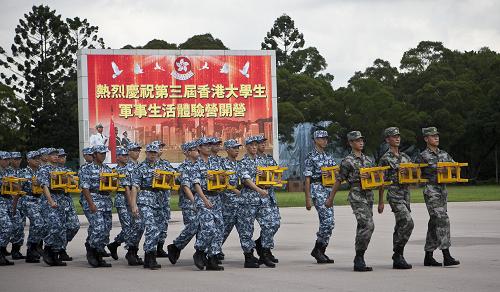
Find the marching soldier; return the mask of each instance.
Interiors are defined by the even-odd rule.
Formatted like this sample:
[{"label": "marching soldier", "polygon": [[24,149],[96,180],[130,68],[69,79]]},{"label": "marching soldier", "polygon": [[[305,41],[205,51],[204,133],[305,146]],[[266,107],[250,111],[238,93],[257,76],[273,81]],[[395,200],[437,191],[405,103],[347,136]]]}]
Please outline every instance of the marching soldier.
[{"label": "marching soldier", "polygon": [[[0,266],[13,265],[15,264],[6,259],[6,256],[10,254],[8,254],[6,248],[10,240],[14,230],[14,227],[12,221],[13,218],[12,213],[12,202],[13,200],[11,196],[6,194],[0,194]],[[2,178],[7,176],[11,176],[13,175],[12,171],[8,168],[10,160],[10,152],[0,151],[0,188],[2,185]]]},{"label": "marching soldier", "polygon": [[194,196],[192,191],[193,187],[192,180],[194,166],[199,156],[196,140],[191,142],[187,142],[182,145],[182,149],[186,158],[183,163],[179,166],[178,171],[180,175],[179,204],[180,209],[181,207],[183,218],[184,228],[179,235],[173,242],[172,244],[168,245],[168,256],[171,263],[175,264],[180,256],[181,252],[185,247],[198,232],[199,228],[199,224]]},{"label": "marching soldier", "polygon": [[218,255],[222,252],[221,249],[223,238],[223,227],[222,204],[220,192],[212,191],[208,191],[208,179],[211,179],[208,174],[208,170],[219,170],[223,169],[219,159],[210,156],[212,140],[206,137],[203,137],[198,140],[198,147],[200,155],[194,167],[193,175],[194,173],[193,183],[196,194],[195,200],[200,226],[195,246],[196,251],[193,257],[195,265],[202,271],[206,265],[206,270],[215,270],[220,271],[225,269],[219,264]]},{"label": "marching soldier", "polygon": [[[386,174],[386,180],[393,182],[387,188],[387,200],[394,214],[396,222],[393,235],[393,269],[411,269],[412,265],[407,263],[403,255],[405,246],[411,235],[414,225],[411,215],[410,202],[410,193],[408,185],[399,184],[399,176],[400,170],[399,165],[402,163],[410,163],[411,159],[406,153],[398,151],[401,141],[399,129],[396,127],[390,127],[384,130],[385,139],[390,148],[381,158],[379,164],[381,166],[389,166],[390,168]],[[384,188],[379,189],[379,197],[383,197]]]},{"label": "marching soldier", "polygon": [[425,163],[429,166],[422,169],[422,177],[428,180],[423,190],[424,198],[430,218],[428,223],[428,227],[425,246],[425,253],[424,266],[442,266],[442,263],[437,262],[433,257],[433,253],[437,248],[441,249],[443,254],[444,266],[460,265],[459,261],[454,259],[451,255],[449,249],[451,245],[450,234],[450,223],[447,211],[447,199],[448,193],[445,184],[439,184],[437,181],[437,173],[446,171],[436,166],[438,162],[454,162],[453,158],[446,152],[438,148],[439,144],[439,133],[436,127],[429,127],[421,129],[427,146],[425,150],[421,152],[417,159],[418,163]]},{"label": "marching soldier", "polygon": [[110,192],[100,190],[101,173],[108,173],[112,172],[111,168],[107,166],[104,162],[106,158],[106,153],[109,151],[107,147],[103,145],[94,146],[93,162],[81,169],[80,175],[80,185],[84,199],[83,204],[84,212],[89,222],[88,234],[86,242],[87,256],[88,263],[93,267],[111,267],[112,265],[103,259],[104,249],[109,242],[109,238],[112,225],[112,202]]},{"label": "marching soldier", "polygon": [[[13,235],[10,241],[12,245],[11,255],[13,260],[18,260],[27,258],[20,252],[20,250],[24,242],[24,228],[26,224],[26,214],[20,212],[19,205],[19,201],[21,198],[16,196],[13,200],[13,215],[12,222],[14,226],[14,230]],[[20,152],[10,152],[10,168],[13,173],[14,177],[19,177],[20,167],[22,157]]]},{"label": "marching soldier", "polygon": [[40,155],[38,151],[29,151],[26,155],[28,166],[19,171],[19,177],[27,179],[22,185],[23,186],[23,190],[27,194],[19,198],[18,205],[17,204],[20,213],[28,217],[30,222],[29,227],[29,234],[27,240],[27,246],[26,263],[39,263],[41,254],[38,251],[38,244],[43,238],[43,232],[44,222],[40,208],[40,194],[33,193],[33,178],[35,178],[40,164]]},{"label": "marching soldier", "polygon": [[[372,190],[363,190],[361,187],[361,178],[368,178],[368,174],[360,174],[360,168],[375,167],[374,161],[363,153],[364,143],[364,138],[359,131],[351,131],[346,135],[352,150],[350,154],[342,160],[339,173],[330,195],[325,204],[326,207],[331,208],[333,205],[333,200],[339,188],[342,181],[347,181],[350,186],[350,190],[348,198],[350,204],[357,221],[357,227],[355,245],[356,255],[354,259],[354,271],[362,272],[373,271],[372,267],[366,266],[364,258],[364,254],[369,244],[374,229],[373,214],[373,208],[374,196]],[[383,199],[379,200],[379,212],[383,211]]]},{"label": "marching soldier", "polygon": [[329,167],[337,165],[332,156],[325,151],[328,143],[328,133],[323,130],[318,130],[313,133],[314,143],[314,149],[306,156],[304,176],[305,176],[305,189],[306,209],[310,210],[313,203],[318,214],[319,222],[319,229],[317,233],[317,237],[316,242],[311,254],[316,260],[318,264],[329,263],[334,263],[334,260],[330,259],[325,253],[327,247],[335,225],[334,214],[334,209],[325,206],[325,202],[333,188],[322,185],[322,167]]}]

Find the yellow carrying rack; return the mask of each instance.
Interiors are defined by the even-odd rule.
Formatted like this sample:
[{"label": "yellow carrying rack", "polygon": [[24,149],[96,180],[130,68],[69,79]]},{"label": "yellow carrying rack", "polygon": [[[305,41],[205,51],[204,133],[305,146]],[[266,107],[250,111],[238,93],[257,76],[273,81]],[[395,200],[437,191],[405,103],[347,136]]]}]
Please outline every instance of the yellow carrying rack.
[{"label": "yellow carrying rack", "polygon": [[181,173],[170,171],[168,171],[156,169],[154,172],[156,177],[153,178],[152,188],[163,190],[179,190],[180,186],[180,185],[176,184],[176,178],[181,175],[179,174]]},{"label": "yellow carrying rack", "polygon": [[79,177],[78,177],[76,172],[67,172],[68,180],[67,179],[67,184],[65,190],[66,193],[80,193],[81,191],[81,189],[79,187]]},{"label": "yellow carrying rack", "polygon": [[236,186],[234,186],[230,185],[230,175],[232,175],[236,173],[234,171],[218,170],[208,170],[207,173],[208,174],[207,181],[207,187],[208,191],[216,191],[231,190],[236,188]]},{"label": "yellow carrying rack", "polygon": [[[50,173],[51,180],[50,183],[50,190],[62,190],[67,193],[80,193],[82,189],[79,189],[79,179],[76,175],[76,172],[66,171],[54,171]],[[42,190],[36,183],[36,177],[33,180],[32,188],[33,194],[41,194]]]},{"label": "yellow carrying rack", "polygon": [[32,182],[32,194],[39,195],[43,193],[42,191],[42,187],[38,184],[37,177],[35,176],[33,176],[31,180]]},{"label": "yellow carrying rack", "polygon": [[462,178],[461,175],[461,167],[469,166],[468,165],[468,163],[448,162],[438,162],[437,165],[438,169],[440,167],[445,168],[445,172],[438,172],[437,175],[437,182],[440,183],[446,184],[447,183],[459,183],[468,182],[468,179]]},{"label": "yellow carrying rack", "polygon": [[361,183],[362,189],[366,190],[369,189],[377,188],[383,186],[390,185],[393,183],[384,180],[384,173],[388,168],[389,170],[389,166],[385,166],[383,167],[376,167],[364,168],[360,168],[360,174],[363,174],[368,173],[370,177],[366,178],[361,178]]},{"label": "yellow carrying rack", "polygon": [[406,163],[400,163],[399,166],[398,178],[399,184],[411,184],[424,183],[428,181],[428,180],[421,177],[421,171],[423,167],[427,167],[429,165],[428,164]]},{"label": "yellow carrying rack", "polygon": [[336,179],[336,175],[335,173],[341,168],[338,166],[331,166],[327,167],[321,167],[322,175],[321,180],[322,178],[322,185],[326,187],[332,187],[335,183]]},{"label": "yellow carrying rack", "polygon": [[2,180],[1,195],[22,196],[26,194],[26,192],[22,191],[21,186],[21,182],[27,181],[28,180],[24,178],[20,178],[9,176],[1,178],[3,179]]},{"label": "yellow carrying rack", "polygon": [[68,177],[67,175],[67,171],[52,171],[54,172],[50,172],[50,189],[53,190],[65,190],[67,186]]},{"label": "yellow carrying rack", "polygon": [[119,178],[123,178],[126,176],[118,173],[114,171],[110,173],[100,173],[100,180],[99,191],[106,192],[110,192],[117,191],[120,189]]},{"label": "yellow carrying rack", "polygon": [[282,178],[283,172],[289,168],[286,167],[274,166],[271,166],[267,167],[257,167],[258,170],[262,171],[262,175],[257,175],[256,178],[256,185],[259,186],[267,187],[271,186],[276,187],[283,187],[283,185],[287,183],[287,181],[283,181]]}]

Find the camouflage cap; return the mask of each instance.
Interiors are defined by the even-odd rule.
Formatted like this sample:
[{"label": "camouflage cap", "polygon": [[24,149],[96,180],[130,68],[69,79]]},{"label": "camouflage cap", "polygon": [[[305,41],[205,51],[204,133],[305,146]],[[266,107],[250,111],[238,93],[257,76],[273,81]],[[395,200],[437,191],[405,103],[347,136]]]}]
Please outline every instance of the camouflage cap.
[{"label": "camouflage cap", "polygon": [[40,154],[41,155],[45,155],[49,154],[47,152],[48,148],[43,147],[43,148],[38,149],[38,151]]},{"label": "camouflage cap", "polygon": [[313,137],[314,139],[319,138],[323,138],[328,137],[328,132],[324,130],[317,130],[313,133]]},{"label": "camouflage cap", "polygon": [[109,151],[108,147],[104,145],[97,145],[93,147],[93,149],[94,153],[105,153]]},{"label": "camouflage cap", "polygon": [[182,150],[185,152],[186,152],[197,147],[197,145],[196,141],[188,141],[181,145]]},{"label": "camouflage cap", "polygon": [[210,138],[211,142],[211,144],[215,144],[222,143],[222,140],[218,137],[214,137],[216,136]]},{"label": "camouflage cap", "polygon": [[229,149],[239,147],[242,145],[235,140],[236,139],[231,139],[224,142],[224,147],[225,149]]},{"label": "camouflage cap", "polygon": [[40,155],[39,151],[30,151],[26,154],[26,158],[29,159],[34,159],[40,156]]},{"label": "camouflage cap", "polygon": [[245,141],[245,145],[251,144],[253,142],[258,142],[259,140],[258,136],[250,136],[246,138]]},{"label": "camouflage cap", "polygon": [[197,141],[197,145],[200,146],[210,144],[212,143],[211,140],[212,142],[211,138],[205,136],[200,138]]},{"label": "camouflage cap", "polygon": [[58,156],[66,156],[67,154],[63,148],[59,148],[61,149],[58,149]]},{"label": "camouflage cap", "polygon": [[356,140],[360,138],[364,138],[361,133],[360,131],[352,131],[348,133],[347,136],[348,141],[351,141]]},{"label": "camouflage cap", "polygon": [[155,152],[159,153],[160,151],[160,146],[157,144],[155,144],[151,143],[146,146],[146,151],[149,152]]},{"label": "camouflage cap", "polygon": [[436,127],[428,127],[426,128],[422,128],[422,133],[424,137],[427,136],[434,135],[438,135],[439,133]]},{"label": "camouflage cap", "polygon": [[128,155],[128,150],[124,147],[120,146],[116,148],[116,155]]},{"label": "camouflage cap", "polygon": [[2,160],[6,159],[10,159],[10,154],[9,152],[1,151],[0,152],[0,159]]},{"label": "camouflage cap", "polygon": [[126,147],[129,151],[139,149],[139,150],[143,148],[139,145],[139,144],[135,142],[130,142],[132,143],[129,143]]},{"label": "camouflage cap", "polygon": [[47,155],[55,154],[58,155],[59,153],[59,152],[56,148],[50,147],[49,148],[45,148],[47,149],[46,152]]},{"label": "camouflage cap", "polygon": [[21,159],[22,157],[21,153],[19,152],[10,152],[10,158],[15,159]]},{"label": "camouflage cap", "polygon": [[260,143],[267,141],[267,137],[266,139],[264,135],[256,135],[255,138],[256,136],[256,140],[259,144]]},{"label": "camouflage cap", "polygon": [[84,149],[83,147],[82,153],[85,155],[91,155],[95,152],[94,151],[93,147],[85,147]]},{"label": "camouflage cap", "polygon": [[384,137],[386,137],[400,135],[400,133],[399,128],[395,127],[389,127],[384,130]]},{"label": "camouflage cap", "polygon": [[162,147],[166,145],[163,141],[157,140],[153,141],[149,144],[154,145],[158,145],[156,146]]}]

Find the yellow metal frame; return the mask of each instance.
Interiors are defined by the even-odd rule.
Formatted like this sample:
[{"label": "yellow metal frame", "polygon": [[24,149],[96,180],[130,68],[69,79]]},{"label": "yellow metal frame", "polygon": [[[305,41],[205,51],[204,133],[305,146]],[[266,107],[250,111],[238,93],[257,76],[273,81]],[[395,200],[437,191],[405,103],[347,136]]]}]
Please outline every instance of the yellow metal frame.
[{"label": "yellow metal frame", "polygon": [[153,178],[152,188],[164,190],[179,190],[180,186],[180,185],[176,184],[176,178],[181,175],[179,174],[181,173],[171,171],[159,170],[158,169],[154,171],[155,175],[159,175],[159,177],[157,178]]},{"label": "yellow metal frame", "polygon": [[[428,166],[428,164],[405,163],[400,163],[399,166],[398,178],[399,184],[409,184],[424,183],[428,181],[428,180],[421,177],[421,174],[422,168]],[[402,169],[405,173],[402,174]]]},{"label": "yellow metal frame", "polygon": [[282,187],[285,183],[286,185],[287,181],[283,181],[282,178],[283,172],[289,168],[286,167],[274,166],[271,166],[267,167],[258,167],[256,168],[264,173],[260,176],[256,174],[256,185],[261,186],[267,187],[271,186],[276,187]]},{"label": "yellow metal frame", "polygon": [[68,178],[67,175],[68,171],[52,171],[54,172],[50,172],[50,189],[53,190],[65,190],[67,186],[67,182]]},{"label": "yellow metal frame", "polygon": [[65,190],[66,193],[80,193],[81,191],[81,189],[79,187],[79,177],[75,174],[78,174],[75,172],[67,172],[68,178],[67,184]]},{"label": "yellow metal frame", "polygon": [[[117,191],[120,187],[119,182],[119,178],[123,178],[126,176],[118,173],[114,171],[110,173],[100,173],[100,180],[99,191],[108,192],[112,192]],[[101,179],[104,178],[104,181]]]},{"label": "yellow metal frame", "polygon": [[2,178],[2,180],[1,195],[22,196],[26,194],[26,192],[22,191],[21,185],[20,183],[28,180],[24,178],[20,178],[8,176]]},{"label": "yellow metal frame", "polygon": [[447,183],[459,183],[468,182],[468,179],[465,179],[461,177],[461,167],[469,166],[468,165],[468,163],[448,162],[438,162],[436,167],[442,167],[446,169],[446,172],[442,173],[438,172],[437,175],[437,182],[446,184]]},{"label": "yellow metal frame", "polygon": [[[330,166],[328,167],[321,167],[322,175],[321,180],[322,178],[322,185],[326,187],[331,187],[335,184],[336,178],[336,174],[334,173],[340,169],[340,166]],[[327,174],[323,173],[326,172],[327,172]]]},{"label": "yellow metal frame", "polygon": [[361,178],[361,185],[363,190],[377,188],[383,186],[390,185],[393,183],[384,180],[384,172],[391,167],[387,166],[383,166],[385,167],[376,167],[364,168],[360,168],[360,174],[363,174],[367,173],[370,175],[369,178]]},{"label": "yellow metal frame", "polygon": [[43,193],[43,191],[42,187],[38,184],[37,178],[38,177],[34,176],[32,178],[32,194],[39,195]]},{"label": "yellow metal frame", "polygon": [[[233,171],[219,170],[208,170],[207,173],[208,174],[207,181],[207,187],[208,191],[216,191],[231,190],[236,188],[236,186],[234,186],[230,185],[230,177],[228,176],[235,174],[235,172]],[[208,178],[208,177],[212,177],[213,178]]]},{"label": "yellow metal frame", "polygon": [[[50,183],[50,190],[63,190],[67,193],[80,193],[82,189],[79,189],[79,179],[76,172],[66,171],[55,171],[50,173],[51,180]],[[35,177],[33,181],[32,190],[33,194],[42,194],[42,188],[34,185]]]}]

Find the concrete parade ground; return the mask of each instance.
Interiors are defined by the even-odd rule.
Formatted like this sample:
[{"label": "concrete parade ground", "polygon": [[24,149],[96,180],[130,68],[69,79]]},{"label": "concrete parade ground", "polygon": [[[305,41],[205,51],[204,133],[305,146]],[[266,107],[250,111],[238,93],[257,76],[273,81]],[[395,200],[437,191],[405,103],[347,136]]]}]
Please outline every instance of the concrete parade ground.
[{"label": "concrete parade ground", "polygon": [[[424,246],[428,215],[424,204],[412,204],[415,228],[405,251],[406,260],[413,265],[413,270],[392,270],[392,234],[394,218],[387,203],[383,215],[378,214],[374,208],[375,231],[365,258],[368,264],[374,268],[374,272],[362,273],[353,272],[354,242],[356,223],[349,206],[335,207],[335,229],[327,253],[336,263],[328,265],[318,265],[309,254],[314,244],[318,223],[316,210],[307,211],[303,208],[281,208],[282,224],[276,238],[276,246],[272,253],[281,261],[276,268],[243,269],[243,256],[235,230],[223,247],[227,259],[223,262],[225,272],[199,271],[193,264],[193,242],[188,245],[175,266],[171,265],[167,258],[159,258],[162,269],[154,271],[138,267],[128,267],[124,258],[125,252],[123,248],[119,249],[120,260],[105,259],[113,264],[113,268],[90,268],[86,260],[84,245],[88,224],[84,216],[80,216],[82,226],[74,240],[69,245],[67,253],[75,259],[65,267],[50,267],[43,264],[29,264],[21,260],[15,261],[15,266],[0,267],[0,292],[45,291],[107,291],[281,291],[500,291],[500,202],[480,202],[449,203],[448,207],[451,223],[452,245],[451,254],[462,263],[459,267],[423,267]],[[167,240],[168,245],[183,229],[181,212],[173,212]],[[117,214],[113,214],[112,239],[120,230]],[[435,259],[442,261],[441,252],[435,252]],[[22,253],[27,252],[23,246]]]}]

